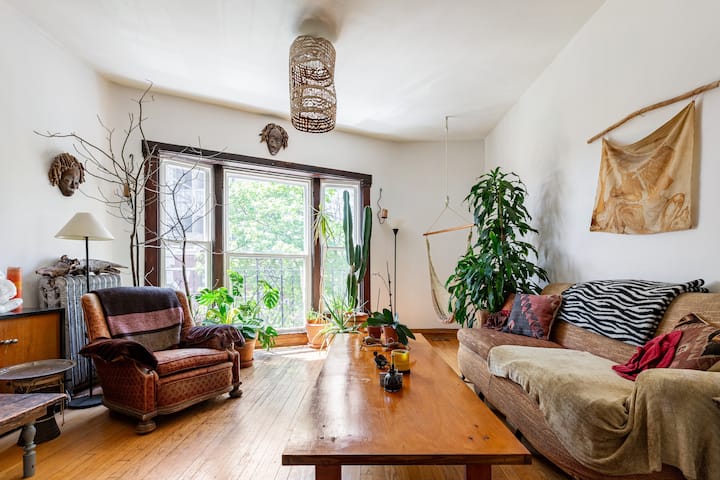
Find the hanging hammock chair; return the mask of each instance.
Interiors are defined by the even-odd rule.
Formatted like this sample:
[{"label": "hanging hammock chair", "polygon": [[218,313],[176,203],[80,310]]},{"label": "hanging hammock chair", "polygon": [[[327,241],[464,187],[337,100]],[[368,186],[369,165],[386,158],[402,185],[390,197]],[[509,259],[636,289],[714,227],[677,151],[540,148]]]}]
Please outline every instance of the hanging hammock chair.
[{"label": "hanging hammock chair", "polygon": [[[435,312],[440,323],[447,324],[453,323],[454,319],[453,315],[448,309],[449,301],[450,297],[444,284],[438,276],[435,268],[433,262],[429,237],[433,235],[466,229],[470,229],[468,234],[466,250],[471,247],[472,229],[473,223],[459,226],[433,231],[428,231],[424,233],[428,262],[432,301]],[[438,218],[448,209],[457,214],[453,209],[448,206],[449,198],[446,198],[446,206]]]},{"label": "hanging hammock chair", "polygon": [[465,251],[471,246],[472,229],[473,223],[447,228],[436,230],[433,229],[442,216],[448,211],[452,212],[463,221],[466,221],[465,217],[450,206],[450,198],[448,194],[448,122],[449,116],[445,116],[445,194],[445,205],[443,209],[423,235],[425,237],[433,307],[440,322],[444,324],[449,324],[454,322],[454,315],[448,310],[450,296],[445,287],[444,283],[439,278],[433,263],[430,244],[429,237],[434,235],[466,229],[470,229],[467,239],[467,245]]}]

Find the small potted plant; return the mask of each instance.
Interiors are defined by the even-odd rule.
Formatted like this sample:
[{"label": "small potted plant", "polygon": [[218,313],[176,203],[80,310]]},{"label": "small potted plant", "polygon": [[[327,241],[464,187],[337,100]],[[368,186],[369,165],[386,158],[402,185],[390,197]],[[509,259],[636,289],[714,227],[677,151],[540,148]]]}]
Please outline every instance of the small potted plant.
[{"label": "small potted plant", "polygon": [[328,326],[328,320],[323,314],[315,310],[312,310],[307,313],[305,327],[308,340],[308,345],[312,348],[320,349],[324,344],[327,336],[321,332]]},{"label": "small potted plant", "polygon": [[319,332],[326,337],[326,344],[337,334],[358,334],[358,325],[355,324],[350,314],[353,309],[343,296],[324,297],[325,308],[326,306],[327,325]]},{"label": "small potted plant", "polygon": [[240,364],[242,368],[251,366],[253,362],[253,352],[257,343],[267,350],[274,346],[278,333],[276,329],[267,323],[260,316],[262,308],[271,309],[275,308],[279,301],[279,291],[264,280],[259,280],[259,286],[262,291],[260,301],[253,299],[242,301],[242,289],[244,285],[244,277],[237,272],[228,271],[231,282],[230,292],[226,287],[219,287],[215,289],[203,289],[195,297],[199,305],[206,308],[203,324],[227,324],[235,326],[242,334],[246,341],[244,346],[239,349],[240,357]]},{"label": "small potted plant", "polygon": [[398,342],[404,345],[408,344],[410,338],[415,339],[415,336],[408,326],[399,322],[399,318],[397,314],[394,315],[389,309],[385,308],[382,312],[373,312],[365,323],[368,327],[377,326],[382,327],[382,333],[385,339],[385,344],[387,345]]}]

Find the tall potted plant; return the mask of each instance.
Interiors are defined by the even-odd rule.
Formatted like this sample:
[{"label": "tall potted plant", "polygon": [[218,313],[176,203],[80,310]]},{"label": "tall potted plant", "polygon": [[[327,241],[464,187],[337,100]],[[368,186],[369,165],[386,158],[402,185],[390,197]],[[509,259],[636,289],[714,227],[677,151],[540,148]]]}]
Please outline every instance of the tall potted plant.
[{"label": "tall potted plant", "polygon": [[370,248],[370,243],[372,231],[372,211],[370,206],[364,206],[361,229],[362,235],[362,242],[355,244],[353,234],[353,223],[349,192],[344,190],[343,195],[343,227],[345,238],[345,247],[346,259],[349,266],[349,271],[347,277],[347,303],[350,309],[355,315],[354,322],[357,324],[362,323],[367,316],[361,319],[357,318],[360,307],[360,286],[365,276],[367,270]]},{"label": "tall potted plant", "polygon": [[244,283],[244,277],[237,272],[228,271],[231,282],[231,289],[220,287],[213,289],[203,289],[195,297],[199,305],[206,307],[205,317],[203,323],[208,324],[227,324],[235,326],[246,340],[245,345],[239,349],[240,355],[240,366],[244,368],[253,365],[253,352],[257,341],[267,351],[274,345],[278,333],[276,329],[267,323],[260,316],[262,308],[271,309],[275,308],[279,302],[279,291],[264,280],[259,281],[261,292],[259,301],[255,299],[242,300],[242,290]]},{"label": "tall potted plant", "polygon": [[537,293],[541,290],[537,281],[549,281],[546,271],[531,260],[538,257],[536,248],[524,239],[530,233],[538,233],[530,224],[532,219],[524,205],[527,192],[525,185],[515,173],[505,173],[498,167],[480,177],[465,199],[474,218],[477,238],[457,264],[446,284],[450,295],[449,308],[458,324],[470,326],[474,324],[476,312],[480,310],[499,311],[508,294],[518,292]]}]

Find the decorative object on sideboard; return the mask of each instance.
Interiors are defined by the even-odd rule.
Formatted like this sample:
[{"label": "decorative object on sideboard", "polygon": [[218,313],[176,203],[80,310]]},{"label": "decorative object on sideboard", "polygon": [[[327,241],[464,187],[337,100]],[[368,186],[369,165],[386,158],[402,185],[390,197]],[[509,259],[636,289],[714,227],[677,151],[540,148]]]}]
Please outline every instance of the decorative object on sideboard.
[{"label": "decorative object on sideboard", "polygon": [[284,149],[287,148],[289,136],[284,128],[274,123],[268,123],[259,135],[261,138],[260,143],[265,142],[267,145],[269,153],[274,156],[278,153],[281,147]]},{"label": "decorative object on sideboard", "polygon": [[322,133],[330,131],[335,127],[336,117],[336,95],[334,82],[335,50],[331,42],[324,38],[310,35],[300,35],[293,42],[290,49],[289,61],[291,121],[293,126],[299,131],[311,133]]},{"label": "decorative object on sideboard", "polygon": [[[76,240],[85,240],[86,265],[89,265],[89,240],[104,241],[113,240],[114,238],[110,232],[91,214],[87,212],[80,212],[75,214],[61,230],[56,234],[56,238]],[[99,405],[102,401],[101,397],[94,397],[92,387],[92,364],[89,363],[88,375],[90,382],[89,396],[74,399],[67,404],[71,408],[86,408]],[[90,292],[90,268],[85,268],[86,288],[86,292]]]},{"label": "decorative object on sideboard", "polygon": [[8,312],[21,306],[23,302],[23,298],[17,298],[17,287],[12,281],[6,278],[4,274],[0,271],[0,313]]},{"label": "decorative object on sideboard", "polygon": [[79,187],[85,180],[85,170],[82,164],[75,157],[68,153],[62,153],[54,157],[48,175],[51,185],[57,185],[64,196],[72,196]]}]

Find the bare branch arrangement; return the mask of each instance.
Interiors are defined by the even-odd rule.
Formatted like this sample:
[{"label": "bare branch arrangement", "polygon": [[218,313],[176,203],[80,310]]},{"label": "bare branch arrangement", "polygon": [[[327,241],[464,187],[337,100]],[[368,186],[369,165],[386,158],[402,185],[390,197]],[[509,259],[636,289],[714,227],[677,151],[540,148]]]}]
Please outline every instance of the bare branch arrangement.
[{"label": "bare branch arrangement", "polygon": [[[89,196],[106,204],[110,214],[125,221],[128,225],[130,262],[133,285],[139,287],[141,278],[140,259],[140,248],[147,239],[148,231],[141,235],[144,230],[144,216],[146,188],[149,180],[156,173],[150,169],[150,157],[142,156],[138,159],[129,146],[131,140],[139,135],[143,145],[148,146],[143,129],[143,105],[148,99],[148,95],[152,87],[152,82],[136,101],[138,110],[137,117],[133,112],[128,115],[129,124],[118,153],[113,148],[114,129],[108,128],[98,116],[98,121],[106,133],[107,146],[105,149],[74,132],[70,133],[34,132],[48,138],[71,138],[75,140],[74,147],[78,155],[84,159],[87,174],[111,186],[111,194],[98,187],[98,197]],[[151,236],[157,233],[149,232]]]}]

